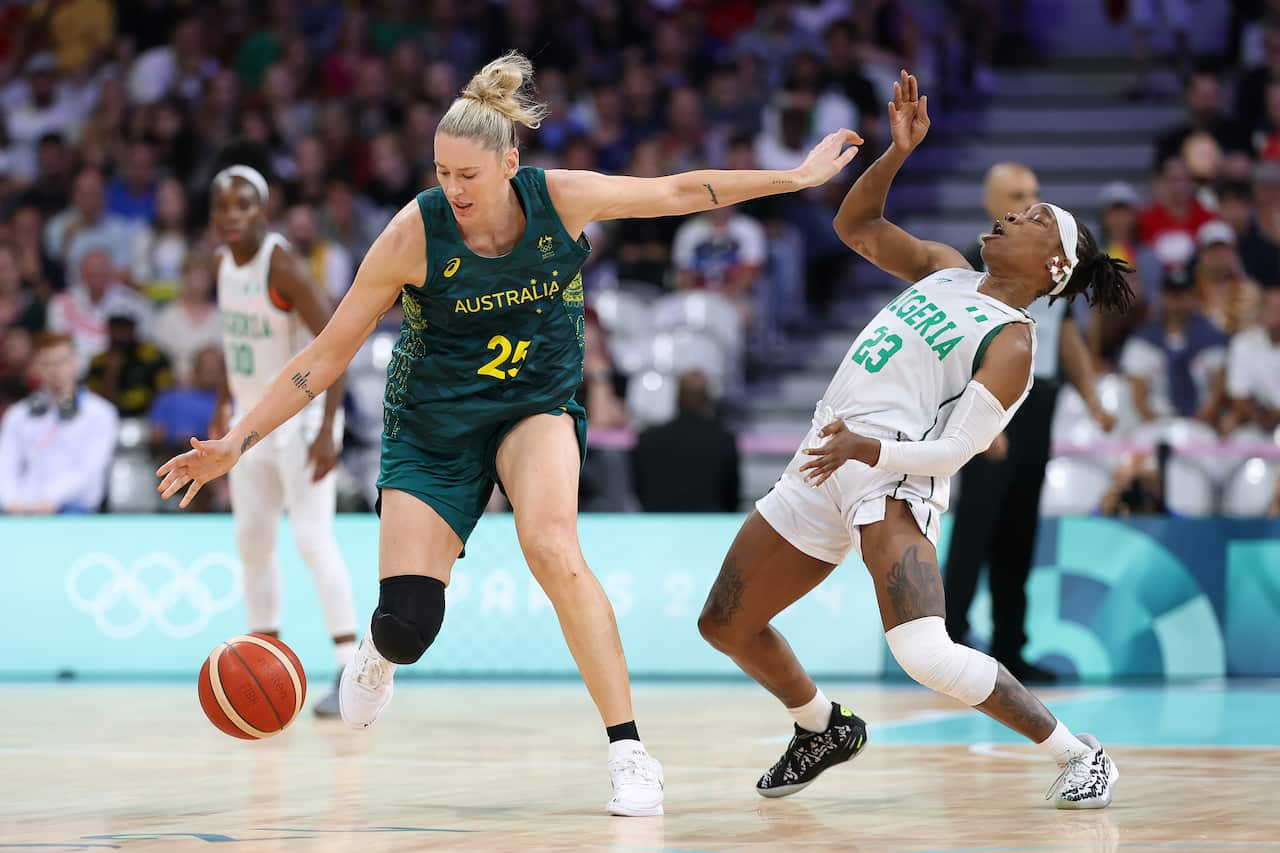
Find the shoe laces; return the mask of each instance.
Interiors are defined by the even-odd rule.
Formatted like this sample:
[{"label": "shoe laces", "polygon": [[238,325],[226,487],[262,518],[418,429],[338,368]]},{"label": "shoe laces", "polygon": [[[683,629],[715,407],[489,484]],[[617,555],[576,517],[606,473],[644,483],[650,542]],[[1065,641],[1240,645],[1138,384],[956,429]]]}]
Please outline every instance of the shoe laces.
[{"label": "shoe laces", "polygon": [[608,764],[608,769],[616,787],[631,785],[662,785],[661,779],[657,769],[657,763],[646,753],[638,751],[633,753],[610,760]]},{"label": "shoe laces", "polygon": [[386,681],[390,665],[378,655],[365,653],[362,648],[357,654],[354,663],[356,667],[355,682],[358,686],[370,691],[375,691],[381,688]]},{"label": "shoe laces", "polygon": [[1059,776],[1046,793],[1045,799],[1049,800],[1062,790],[1073,788],[1088,782],[1092,774],[1093,753],[1085,753],[1071,757],[1063,768]]}]

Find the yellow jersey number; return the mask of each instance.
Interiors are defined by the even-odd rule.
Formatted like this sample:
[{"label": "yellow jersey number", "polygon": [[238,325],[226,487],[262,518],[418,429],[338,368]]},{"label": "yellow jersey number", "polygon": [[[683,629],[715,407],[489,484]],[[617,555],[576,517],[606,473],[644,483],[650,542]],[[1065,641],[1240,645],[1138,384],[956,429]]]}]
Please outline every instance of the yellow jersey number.
[{"label": "yellow jersey number", "polygon": [[513,378],[517,375],[520,369],[520,365],[524,360],[531,342],[527,340],[516,341],[514,345],[511,340],[502,335],[495,335],[488,341],[487,348],[498,353],[492,360],[481,367],[477,370],[477,374],[501,380]]}]

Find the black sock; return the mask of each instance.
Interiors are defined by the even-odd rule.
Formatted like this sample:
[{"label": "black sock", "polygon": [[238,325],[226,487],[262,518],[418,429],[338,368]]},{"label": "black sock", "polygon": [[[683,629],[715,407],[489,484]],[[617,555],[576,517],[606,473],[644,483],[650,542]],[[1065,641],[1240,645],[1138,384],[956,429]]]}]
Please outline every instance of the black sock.
[{"label": "black sock", "polygon": [[610,744],[622,740],[634,740],[639,741],[639,737],[635,720],[607,727],[606,730]]}]

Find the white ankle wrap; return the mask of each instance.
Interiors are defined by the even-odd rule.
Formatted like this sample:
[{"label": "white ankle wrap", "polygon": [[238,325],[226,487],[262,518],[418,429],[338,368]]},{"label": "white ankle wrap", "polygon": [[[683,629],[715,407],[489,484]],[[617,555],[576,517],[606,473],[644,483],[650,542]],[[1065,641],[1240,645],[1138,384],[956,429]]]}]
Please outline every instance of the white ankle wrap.
[{"label": "white ankle wrap", "polygon": [[893,655],[905,672],[922,685],[972,706],[980,705],[993,693],[998,672],[998,663],[987,655],[953,642],[946,632],[942,617],[930,616],[903,623],[886,632],[886,639]]}]

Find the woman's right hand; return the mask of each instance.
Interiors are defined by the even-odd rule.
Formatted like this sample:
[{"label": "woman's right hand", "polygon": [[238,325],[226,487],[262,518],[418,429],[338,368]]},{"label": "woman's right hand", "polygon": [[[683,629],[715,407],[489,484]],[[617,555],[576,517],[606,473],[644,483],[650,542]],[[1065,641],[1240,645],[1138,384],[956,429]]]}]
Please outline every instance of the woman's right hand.
[{"label": "woman's right hand", "polygon": [[192,449],[171,459],[160,467],[155,474],[163,479],[157,489],[165,501],[189,483],[190,485],[180,503],[180,508],[186,508],[205,484],[227,473],[237,462],[241,453],[230,437],[204,441],[192,437],[190,441]]},{"label": "woman's right hand", "polygon": [[894,148],[908,154],[924,140],[931,122],[927,113],[927,96],[919,96],[917,79],[902,69],[900,81],[894,83],[894,100],[888,104],[888,112]]}]

